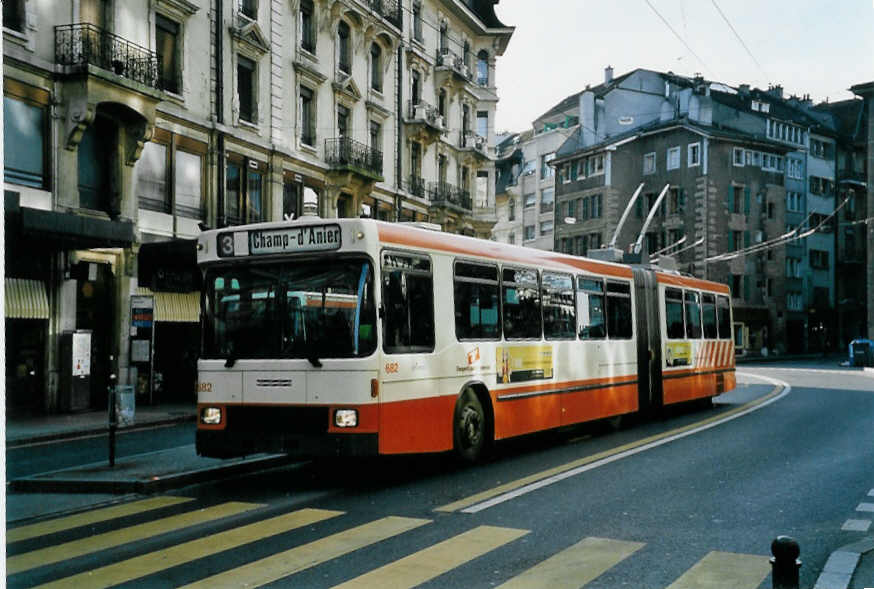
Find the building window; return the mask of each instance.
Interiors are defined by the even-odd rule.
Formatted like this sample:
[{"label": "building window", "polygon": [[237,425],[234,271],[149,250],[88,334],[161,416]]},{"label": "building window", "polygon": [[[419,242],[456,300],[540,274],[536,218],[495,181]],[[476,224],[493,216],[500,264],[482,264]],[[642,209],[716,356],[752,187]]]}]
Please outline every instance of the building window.
[{"label": "building window", "polygon": [[299,36],[301,48],[312,54],[316,54],[316,43],[314,13],[314,8],[312,0],[301,0],[300,6],[299,25]]},{"label": "building window", "polygon": [[371,55],[371,88],[378,92],[382,92],[383,84],[381,47],[375,43],[371,45],[370,57]]},{"label": "building window", "polygon": [[668,170],[676,169],[680,167],[680,147],[672,147],[667,150],[666,166]]},{"label": "building window", "polygon": [[481,50],[477,55],[477,65],[476,80],[478,85],[486,87],[489,83],[488,60],[488,54],[485,50]]},{"label": "building window", "polygon": [[786,208],[788,212],[803,212],[802,194],[798,192],[792,191],[787,191],[786,196]]},{"label": "building window", "polygon": [[589,197],[590,204],[589,208],[590,214],[590,218],[594,219],[601,218],[602,214],[602,194],[596,194]]},{"label": "building window", "polygon": [[488,124],[489,126],[488,111],[477,111],[477,133],[480,137],[487,138],[488,136]]},{"label": "building window", "polygon": [[299,122],[301,143],[315,148],[315,116],[313,94],[313,90],[301,85],[299,97]]},{"label": "building window", "polygon": [[181,74],[179,66],[180,62],[179,55],[180,50],[179,39],[180,26],[181,25],[157,13],[156,18],[156,51],[158,64],[159,84],[163,90],[177,94],[181,94]]},{"label": "building window", "polygon": [[733,150],[733,166],[744,166],[744,149],[736,147]]},{"label": "building window", "polygon": [[554,222],[551,220],[541,222],[540,227],[540,235],[545,235],[553,232]]},{"label": "building window", "polygon": [[689,144],[687,147],[688,157],[687,162],[687,166],[690,167],[699,166],[701,162],[701,155],[700,151],[701,147],[700,141],[699,143]]},{"label": "building window", "polygon": [[369,132],[370,145],[372,149],[381,151],[382,149],[381,125],[375,121],[370,121]]},{"label": "building window", "polygon": [[810,267],[818,269],[829,269],[829,256],[827,251],[821,250],[810,249],[809,255],[810,259]]},{"label": "building window", "polygon": [[[411,143],[410,155],[411,167],[411,173],[414,178],[421,179],[421,144],[413,140]],[[422,193],[420,196],[424,196]]]},{"label": "building window", "polygon": [[137,198],[139,208],[158,212],[167,213],[171,212],[170,194],[167,183],[168,173],[167,159],[169,150],[166,144],[150,141],[144,145],[141,157],[136,164],[136,177],[135,194]]},{"label": "building window", "polygon": [[422,3],[417,1],[413,3],[413,27],[414,39],[420,42],[423,42],[422,19]]},{"label": "building window", "polygon": [[25,10],[22,0],[7,0],[3,2],[3,27],[23,33],[25,21]]},{"label": "building window", "polygon": [[344,21],[339,21],[337,36],[338,42],[338,68],[342,73],[351,74],[351,56],[350,33],[349,25]]},{"label": "building window", "polygon": [[252,123],[256,122],[255,77],[255,62],[252,60],[241,55],[238,55],[237,70],[237,85],[239,105],[239,116],[240,120]]},{"label": "building window", "polygon": [[541,200],[540,213],[549,212],[554,211],[554,188],[546,188],[541,191]]},{"label": "building window", "polygon": [[174,196],[175,204],[174,208],[177,215],[192,218],[203,218],[204,214],[202,200],[203,196],[202,187],[203,174],[202,169],[202,155],[177,149],[175,153],[174,182]]},{"label": "building window", "polygon": [[803,179],[803,165],[801,160],[789,159],[788,162],[788,174],[790,178],[797,179]]},{"label": "building window", "polygon": [[668,198],[668,214],[682,214],[685,206],[685,196],[682,188],[674,187],[669,189]]},{"label": "building window", "polygon": [[252,20],[257,20],[257,0],[239,0],[238,6],[240,13]]},{"label": "building window", "polygon": [[535,206],[536,202],[536,193],[532,192],[524,195],[523,199],[524,207],[527,208]]},{"label": "building window", "polygon": [[534,240],[536,236],[535,233],[536,228],[535,225],[526,225],[524,228],[524,240],[529,241]]},{"label": "building window", "polygon": [[226,220],[229,225],[236,225],[257,222],[264,220],[263,186],[264,174],[263,166],[255,161],[231,156],[226,169]]},{"label": "building window", "polygon": [[[5,95],[3,100],[4,158],[4,180],[12,184],[43,188],[47,186],[47,170],[46,143],[48,115],[44,107],[22,101]],[[4,2],[4,12],[8,5]]]},{"label": "building window", "polygon": [[604,154],[600,154],[595,156],[591,156],[588,160],[588,175],[592,176],[599,175],[604,173]]},{"label": "building window", "polygon": [[644,155],[643,164],[643,174],[651,174],[655,173],[656,169],[656,152],[651,152]]},{"label": "building window", "polygon": [[596,249],[600,249],[602,244],[601,239],[601,233],[590,233],[588,237],[588,250]]},{"label": "building window", "polygon": [[516,211],[516,202],[514,198],[511,198],[508,202],[508,221],[514,221],[516,216],[515,209]]},{"label": "building window", "polygon": [[446,118],[446,109],[447,93],[445,89],[441,88],[438,94],[438,112],[440,116]]},{"label": "building window", "polygon": [[792,278],[801,278],[801,259],[787,256],[786,259],[786,276]]},{"label": "building window", "polygon": [[337,127],[338,137],[344,138],[349,136],[349,109],[342,105],[338,105],[337,110]]},{"label": "building window", "polygon": [[80,201],[80,207],[95,210],[105,210],[113,215],[118,215],[118,203],[113,203],[111,195],[121,188],[112,186],[114,174],[111,169],[113,165],[121,165],[117,162],[118,152],[118,128],[112,120],[98,114],[93,124],[88,127],[83,134],[77,150],[78,168],[78,185]]},{"label": "building window", "polygon": [[415,105],[419,103],[421,98],[421,92],[420,73],[416,70],[412,70],[411,75],[411,99],[413,104]]},{"label": "building window", "polygon": [[741,231],[733,230],[728,232],[728,236],[729,240],[728,249],[730,251],[736,251],[740,249],[743,242],[743,235]]},{"label": "building window", "polygon": [[549,164],[555,157],[555,153],[552,153],[541,156],[541,171],[540,178],[542,179],[553,178],[555,171]]},{"label": "building window", "polygon": [[508,243],[511,244],[515,244],[515,233],[510,233],[508,237]]}]

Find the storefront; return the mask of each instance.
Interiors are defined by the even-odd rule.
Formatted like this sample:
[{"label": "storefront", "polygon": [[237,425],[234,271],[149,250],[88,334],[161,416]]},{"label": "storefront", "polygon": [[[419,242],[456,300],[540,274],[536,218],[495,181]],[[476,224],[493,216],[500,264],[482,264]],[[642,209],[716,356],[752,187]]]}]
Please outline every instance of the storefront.
[{"label": "storefront", "polygon": [[6,416],[37,413],[41,410],[45,388],[45,348],[48,330],[49,308],[46,287],[44,281],[27,279],[6,277],[4,286],[6,355]]}]

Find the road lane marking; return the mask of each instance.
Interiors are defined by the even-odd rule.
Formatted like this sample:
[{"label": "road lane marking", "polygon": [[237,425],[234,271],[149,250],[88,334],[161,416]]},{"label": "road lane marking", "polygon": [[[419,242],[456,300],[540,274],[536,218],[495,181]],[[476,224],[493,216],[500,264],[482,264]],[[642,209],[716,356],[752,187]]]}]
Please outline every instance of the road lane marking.
[{"label": "road lane marking", "polygon": [[309,543],[218,574],[188,585],[184,589],[224,587],[254,587],[271,583],[298,572],[426,524],[432,520],[389,516]]},{"label": "road lane marking", "polygon": [[243,545],[342,515],[345,512],[314,509],[303,509],[180,544],[164,550],[156,551],[42,585],[41,589],[77,588],[82,586],[95,587],[110,587],[128,582],[177,566],[227,550],[238,548]]},{"label": "road lane marking", "polygon": [[7,531],[7,543],[11,543],[68,530],[75,528],[102,522],[178,504],[194,500],[192,498],[164,496],[151,498],[94,510],[60,518],[14,528]]},{"label": "road lane marking", "polygon": [[465,513],[475,513],[568,478],[700,432],[743,416],[763,408],[784,397],[792,390],[788,383],[769,377],[744,373],[739,374],[765,381],[776,386],[772,392],[762,397],[721,414],[704,420],[639,440],[589,456],[509,482],[434,509],[438,512],[448,512],[461,511]]},{"label": "road lane marking", "polygon": [[857,506],[856,511],[865,512],[874,512],[874,503],[861,503]]},{"label": "road lane marking", "polygon": [[617,564],[630,556],[645,545],[644,543],[619,541],[610,539],[589,537],[558,553],[498,587],[498,589],[537,589],[543,587],[554,589],[577,589],[595,579]]},{"label": "road lane marking", "polygon": [[734,589],[757,589],[771,570],[769,558],[765,556],[722,552],[713,551],[709,553],[673,583],[665,589],[721,589],[727,587]]},{"label": "road lane marking", "polygon": [[257,504],[234,502],[229,502],[220,505],[173,516],[76,540],[10,557],[7,560],[7,574],[13,574],[129,543],[206,522],[245,512],[262,506]]},{"label": "road lane marking", "polygon": [[842,525],[841,529],[845,531],[852,531],[867,532],[870,527],[872,522],[871,520],[857,519],[849,519]]},{"label": "road lane marking", "polygon": [[480,526],[367,573],[335,587],[334,589],[343,589],[381,587],[390,587],[394,589],[402,589],[414,587],[437,577],[457,567],[529,533],[525,530],[488,526]]}]

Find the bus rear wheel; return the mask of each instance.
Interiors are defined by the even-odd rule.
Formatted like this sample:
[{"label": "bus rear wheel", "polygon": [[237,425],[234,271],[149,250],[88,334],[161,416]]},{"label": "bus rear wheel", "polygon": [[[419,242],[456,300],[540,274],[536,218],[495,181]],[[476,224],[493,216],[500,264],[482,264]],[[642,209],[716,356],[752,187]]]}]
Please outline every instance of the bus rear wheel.
[{"label": "bus rear wheel", "polygon": [[467,388],[459,398],[456,404],[453,423],[454,447],[456,454],[464,461],[472,463],[481,458],[488,444],[487,436],[489,431],[486,415],[481,403],[473,390]]}]

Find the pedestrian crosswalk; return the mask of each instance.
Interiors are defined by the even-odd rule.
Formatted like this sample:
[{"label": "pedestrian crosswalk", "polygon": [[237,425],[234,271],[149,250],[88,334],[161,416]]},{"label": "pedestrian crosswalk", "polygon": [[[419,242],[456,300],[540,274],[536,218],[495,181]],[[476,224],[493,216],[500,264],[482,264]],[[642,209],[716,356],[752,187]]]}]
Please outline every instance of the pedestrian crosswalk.
[{"label": "pedestrian crosswalk", "polygon": [[[283,513],[259,504],[230,502],[200,507],[195,500],[177,497],[157,497],[7,530],[7,583],[9,587],[107,587],[130,583],[157,586],[211,587],[321,586],[347,589],[377,587],[408,588],[428,583],[459,570],[467,572],[480,559],[492,557],[505,564],[489,568],[489,582],[478,581],[464,586],[497,586],[501,589],[582,588],[646,551],[647,543],[584,535],[548,556],[518,562],[509,556],[538,537],[529,530],[464,521],[462,527],[440,525],[432,519],[391,515],[371,518],[329,509],[302,508]],[[766,556],[710,551],[685,571],[679,571],[664,586],[673,589],[721,587],[757,589],[771,570]],[[304,585],[295,584],[295,576],[326,563],[334,563],[357,551],[380,546],[393,542],[369,567],[358,562],[344,579],[335,573],[346,569],[335,566],[322,584],[314,584],[312,575]],[[128,526],[130,516],[155,519]],[[175,515],[163,516],[161,508],[178,510]],[[210,563],[199,568],[198,561]]]}]

